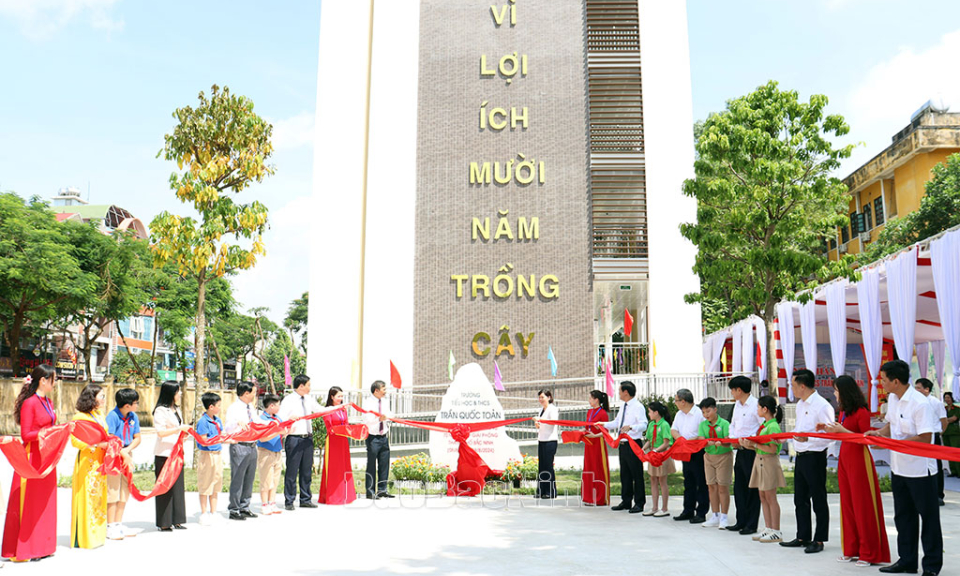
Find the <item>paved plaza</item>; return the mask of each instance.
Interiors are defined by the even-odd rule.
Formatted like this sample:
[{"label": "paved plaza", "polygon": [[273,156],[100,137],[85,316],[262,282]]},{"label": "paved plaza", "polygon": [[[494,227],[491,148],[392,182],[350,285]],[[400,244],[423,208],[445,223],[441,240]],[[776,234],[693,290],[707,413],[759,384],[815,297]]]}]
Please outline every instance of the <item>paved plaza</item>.
[{"label": "paved plaza", "polygon": [[[170,574],[171,568],[220,574],[375,574],[500,575],[514,573],[556,575],[672,574],[708,573],[712,576],[736,576],[877,574],[876,569],[835,562],[840,553],[839,498],[831,494],[831,537],[823,553],[811,555],[773,545],[752,542],[749,537],[674,521],[582,506],[573,498],[546,503],[527,497],[498,497],[479,499],[413,496],[377,501],[360,500],[349,506],[306,509],[234,523],[225,519],[226,494],[220,500],[221,516],[213,526],[198,526],[199,507],[195,493],[187,493],[188,530],[162,534],[155,530],[153,502],[130,502],[125,519],[127,525],[143,531],[136,537],[92,550],[67,549],[71,490],[59,489],[58,548],[55,556],[40,562],[14,565],[4,562],[7,574],[90,574],[111,567],[122,567],[121,572],[141,575]],[[946,554],[943,574],[960,574],[960,493],[947,492],[947,506],[941,509]],[[784,533],[793,534],[792,495],[781,495]],[[891,548],[895,549],[891,496],[886,494],[883,501]],[[669,506],[675,514],[681,509],[681,497],[673,497]],[[254,494],[254,511],[259,509],[259,496]]]}]

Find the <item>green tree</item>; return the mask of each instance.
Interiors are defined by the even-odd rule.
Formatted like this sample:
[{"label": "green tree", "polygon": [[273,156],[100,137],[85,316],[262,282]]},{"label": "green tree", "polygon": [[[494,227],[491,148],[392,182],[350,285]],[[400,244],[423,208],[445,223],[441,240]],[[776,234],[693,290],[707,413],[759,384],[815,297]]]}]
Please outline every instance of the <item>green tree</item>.
[{"label": "green tree", "polygon": [[267,225],[267,208],[257,200],[243,205],[234,201],[234,195],[272,174],[275,168],[265,163],[274,150],[270,141],[272,126],[254,113],[252,101],[243,96],[232,95],[228,89],[213,85],[209,98],[201,91],[198,106],[179,108],[174,113],[177,123],[172,134],[165,135],[165,146],[157,155],[177,163],[179,171],[170,176],[170,185],[180,200],[192,204],[201,220],[163,212],[151,222],[155,262],[158,266],[169,260],[176,262],[181,275],[195,277],[198,287],[195,322],[196,332],[196,390],[195,417],[202,410],[201,396],[206,387],[206,290],[210,280],[234,271],[252,268],[264,250],[262,237]]},{"label": "green tree", "polygon": [[[65,222],[61,224],[66,242],[71,246],[71,252],[83,271],[94,280],[93,290],[86,293],[83,298],[70,298],[70,312],[59,320],[59,328],[67,334],[77,351],[82,355],[88,381],[92,380],[91,352],[97,340],[111,323],[124,319],[138,312],[145,303],[146,297],[139,283],[141,268],[150,266],[149,262],[137,257],[144,252],[137,249],[146,243],[134,237],[131,232],[116,232],[110,235],[104,235],[94,223]],[[69,327],[77,328],[77,335]]]},{"label": "green tree", "polygon": [[0,326],[10,351],[11,363],[14,376],[20,376],[20,341],[26,330],[39,331],[46,322],[55,321],[69,311],[73,300],[84,301],[94,292],[96,281],[92,274],[82,269],[64,235],[64,229],[46,205],[37,196],[26,202],[14,193],[1,193],[0,198]]},{"label": "green tree", "polygon": [[[823,115],[829,99],[817,94],[804,104],[795,91],[782,91],[773,80],[748,95],[728,101],[725,111],[710,116],[704,123],[696,148],[695,177],[684,182],[684,193],[698,201],[697,222],[681,225],[682,234],[700,248],[694,268],[702,280],[700,293],[687,295],[688,302],[701,302],[705,299],[727,299],[737,320],[752,312],[763,319],[772,335],[776,303],[791,296],[824,267],[823,240],[849,219],[843,214],[848,203],[846,186],[829,174],[851,153],[852,145],[836,149],[827,137],[844,135],[850,130],[841,115]],[[774,340],[769,338],[769,358],[776,358]]]},{"label": "green tree", "polygon": [[305,355],[306,352],[308,330],[308,308],[309,292],[304,292],[302,296],[294,300],[289,307],[283,323],[284,327],[289,331],[291,341],[296,342],[296,336],[300,334],[300,347]]},{"label": "green tree", "polygon": [[945,161],[934,166],[931,179],[925,184],[925,194],[918,209],[902,218],[888,220],[878,237],[857,259],[860,265],[865,265],[917,242],[935,235],[954,226],[960,225],[960,154],[951,154]]},{"label": "green tree", "polygon": [[[284,356],[289,357],[292,376],[306,372],[306,359],[297,349],[287,332],[279,330],[274,333],[271,341],[265,347],[262,353],[264,362],[254,367],[252,374],[257,380],[271,382],[284,382]],[[268,366],[270,370],[270,375],[265,371]]]}]

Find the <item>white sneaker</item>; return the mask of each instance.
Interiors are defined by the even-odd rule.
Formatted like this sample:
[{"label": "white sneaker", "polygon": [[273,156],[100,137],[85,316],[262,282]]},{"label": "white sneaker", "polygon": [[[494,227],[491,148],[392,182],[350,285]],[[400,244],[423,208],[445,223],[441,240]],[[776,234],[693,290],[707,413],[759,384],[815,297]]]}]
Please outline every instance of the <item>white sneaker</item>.
[{"label": "white sneaker", "polygon": [[261,507],[261,515],[267,516],[268,515],[272,515],[273,513],[273,505],[268,503],[269,504],[263,504]]},{"label": "white sneaker", "polygon": [[199,525],[204,526],[210,526],[212,523],[211,513],[201,513],[199,520]]},{"label": "white sneaker", "polygon": [[724,530],[728,527],[728,518],[726,514],[721,514],[720,517],[719,521],[718,526],[719,529]]},{"label": "white sneaker", "polygon": [[129,538],[136,537],[141,531],[141,529],[137,529],[128,527],[126,525],[120,524],[119,527],[121,531],[124,538]]},{"label": "white sneaker", "polygon": [[782,533],[778,530],[770,530],[769,533],[759,540],[762,543],[777,543],[782,542]]},{"label": "white sneaker", "polygon": [[112,540],[120,540],[124,539],[124,533],[123,535],[122,525],[118,524],[110,524],[107,528],[106,538]]},{"label": "white sneaker", "polygon": [[768,536],[770,532],[773,532],[768,528],[764,528],[761,532],[753,536],[752,539],[754,541],[759,541],[764,538]]},{"label": "white sneaker", "polygon": [[702,525],[702,527],[708,527],[710,528],[719,526],[720,519],[718,514],[712,514]]}]

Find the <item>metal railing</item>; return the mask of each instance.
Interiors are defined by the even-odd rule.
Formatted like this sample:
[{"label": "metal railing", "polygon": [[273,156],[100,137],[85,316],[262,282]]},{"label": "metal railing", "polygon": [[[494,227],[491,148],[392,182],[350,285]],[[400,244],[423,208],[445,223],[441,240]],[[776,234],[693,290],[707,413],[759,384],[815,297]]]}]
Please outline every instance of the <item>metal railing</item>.
[{"label": "metal railing", "polygon": [[[610,352],[612,373],[616,375],[627,374],[639,374],[649,372],[649,343],[626,342],[628,343],[612,343]],[[606,343],[597,343],[598,352],[596,362],[596,375],[601,377],[604,373],[603,361],[606,356]]]}]

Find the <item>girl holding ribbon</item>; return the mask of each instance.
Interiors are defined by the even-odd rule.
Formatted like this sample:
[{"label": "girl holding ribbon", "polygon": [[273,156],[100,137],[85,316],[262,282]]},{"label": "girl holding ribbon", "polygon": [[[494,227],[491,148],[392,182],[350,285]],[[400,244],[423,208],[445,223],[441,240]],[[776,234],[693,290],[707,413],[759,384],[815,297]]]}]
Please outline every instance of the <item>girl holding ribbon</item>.
[{"label": "girl holding ribbon", "polygon": [[[664,452],[672,446],[671,421],[668,409],[661,402],[655,401],[648,405],[649,422],[646,433],[646,441],[643,447],[644,451]],[[668,481],[668,476],[676,471],[675,464],[672,459],[667,459],[659,466],[649,465],[648,471],[650,476],[653,505],[653,509],[642,514],[646,516],[663,517],[669,516],[668,507],[669,496]],[[658,495],[662,495],[662,507],[659,511],[657,507]]]}]

